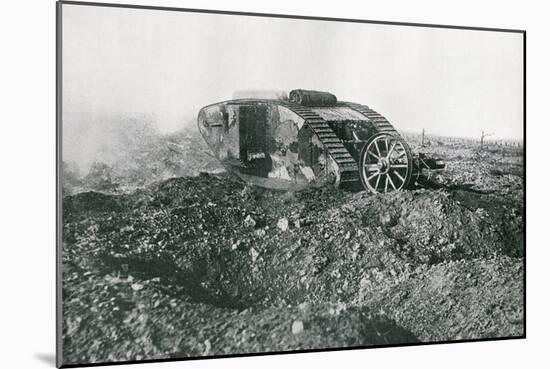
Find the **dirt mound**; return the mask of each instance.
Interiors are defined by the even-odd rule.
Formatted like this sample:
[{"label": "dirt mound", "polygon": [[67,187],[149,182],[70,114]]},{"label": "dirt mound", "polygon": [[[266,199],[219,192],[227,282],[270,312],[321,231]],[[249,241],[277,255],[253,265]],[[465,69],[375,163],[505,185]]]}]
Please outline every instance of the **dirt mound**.
[{"label": "dirt mound", "polygon": [[91,191],[81,193],[77,196],[68,196],[63,199],[63,210],[64,216],[70,216],[74,214],[85,214],[89,212],[105,213],[106,212],[116,212],[121,210],[124,208],[123,204],[124,202],[122,197]]},{"label": "dirt mound", "polygon": [[66,283],[77,283],[91,293],[85,294],[68,293],[65,298],[70,308],[66,310],[64,331],[65,343],[65,354],[72,363],[171,358],[261,352],[376,345],[418,341],[413,335],[382,314],[371,314],[368,309],[331,304],[289,306],[263,309],[251,308],[242,311],[189,301],[182,290],[176,296],[165,292],[166,285],[162,279],[138,280],[130,276],[122,277],[110,275],[80,274],[70,267],[67,272]]},{"label": "dirt mound", "polygon": [[488,259],[462,260],[442,263],[431,267],[423,266],[390,278],[380,278],[379,274],[365,273],[361,279],[359,290],[352,303],[367,306],[376,311],[385,312],[401,326],[410,330],[422,341],[435,341],[515,336],[520,336],[524,333],[523,318],[524,310],[521,302],[523,297],[523,279],[524,271],[522,263],[508,257],[496,257]]},{"label": "dirt mound", "polygon": [[107,195],[91,192],[64,197],[64,345],[67,362],[118,360],[191,356],[413,342],[521,335],[523,330],[522,285],[522,209],[515,197],[458,190],[417,190],[381,195],[343,192],[330,187],[296,193],[280,193],[248,187],[228,176],[202,176],[170,179],[126,195]]}]

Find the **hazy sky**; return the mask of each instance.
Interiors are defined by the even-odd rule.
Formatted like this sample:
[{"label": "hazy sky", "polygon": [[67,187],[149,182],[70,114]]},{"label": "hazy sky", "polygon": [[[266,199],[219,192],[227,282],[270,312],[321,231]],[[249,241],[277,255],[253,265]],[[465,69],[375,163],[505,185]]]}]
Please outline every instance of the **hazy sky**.
[{"label": "hazy sky", "polygon": [[161,132],[175,131],[194,118],[203,105],[231,98],[234,91],[262,89],[285,90],[300,88],[330,91],[340,99],[363,103],[385,115],[398,129],[446,135],[479,136],[482,129],[502,138],[522,138],[522,53],[523,43],[521,34],[412,27],[204,14],[150,10],[63,5],[63,89],[64,129],[75,132],[102,117],[152,115]]}]

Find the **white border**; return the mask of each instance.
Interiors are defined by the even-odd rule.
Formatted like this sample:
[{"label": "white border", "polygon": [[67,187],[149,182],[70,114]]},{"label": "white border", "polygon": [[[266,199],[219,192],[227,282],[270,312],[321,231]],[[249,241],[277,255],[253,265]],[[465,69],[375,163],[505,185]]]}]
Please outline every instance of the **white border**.
[{"label": "white border", "polygon": [[[2,164],[0,242],[2,253],[0,270],[2,289],[0,324],[2,354],[0,361],[5,368],[27,368],[52,367],[55,350],[55,264],[55,94],[55,4],[53,0],[6,1],[2,6],[0,30],[2,48],[0,85],[2,89],[2,127],[0,151]],[[267,368],[339,367],[343,366],[385,368],[399,367],[416,368],[453,368],[488,367],[511,368],[538,366],[547,361],[544,349],[547,345],[548,312],[547,282],[550,278],[546,266],[550,259],[548,242],[544,228],[548,213],[546,164],[548,160],[546,149],[549,135],[547,99],[549,58],[547,13],[542,4],[513,1],[475,1],[467,0],[447,2],[423,0],[409,1],[376,1],[300,2],[288,0],[261,2],[240,0],[226,1],[129,0],[132,4],[350,18],[391,21],[503,28],[527,29],[528,73],[527,83],[528,113],[527,137],[528,153],[528,320],[526,340],[458,344],[367,350],[147,364],[142,364],[139,368],[253,368],[260,366]]]}]

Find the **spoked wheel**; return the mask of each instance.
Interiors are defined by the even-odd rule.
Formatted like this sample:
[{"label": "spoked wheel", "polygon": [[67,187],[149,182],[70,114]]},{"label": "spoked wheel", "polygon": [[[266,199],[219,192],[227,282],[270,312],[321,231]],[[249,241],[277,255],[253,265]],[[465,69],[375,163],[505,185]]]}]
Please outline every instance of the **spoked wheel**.
[{"label": "spoked wheel", "polygon": [[360,155],[359,169],[361,181],[365,189],[375,193],[379,192],[383,193],[400,190],[406,187],[410,181],[412,169],[412,155],[410,149],[405,141],[399,136],[387,133],[379,133],[372,137],[364,146]]}]

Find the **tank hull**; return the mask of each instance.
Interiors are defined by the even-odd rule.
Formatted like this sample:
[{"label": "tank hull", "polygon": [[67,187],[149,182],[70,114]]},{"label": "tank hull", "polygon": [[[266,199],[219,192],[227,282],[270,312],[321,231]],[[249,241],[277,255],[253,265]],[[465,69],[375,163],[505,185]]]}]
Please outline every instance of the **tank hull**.
[{"label": "tank hull", "polygon": [[[293,90],[290,100],[262,99],[236,99],[209,105],[200,110],[198,117],[198,128],[209,147],[226,169],[250,184],[271,189],[296,191],[331,184],[343,188],[365,188],[374,192],[400,189],[407,185],[412,171],[412,161],[409,148],[392,125],[381,115],[364,105],[337,101],[335,96],[331,94],[301,90]],[[379,188],[380,177],[374,186],[367,177],[384,176]],[[370,151],[362,150],[368,146]],[[375,137],[378,142],[371,142]]]}]

